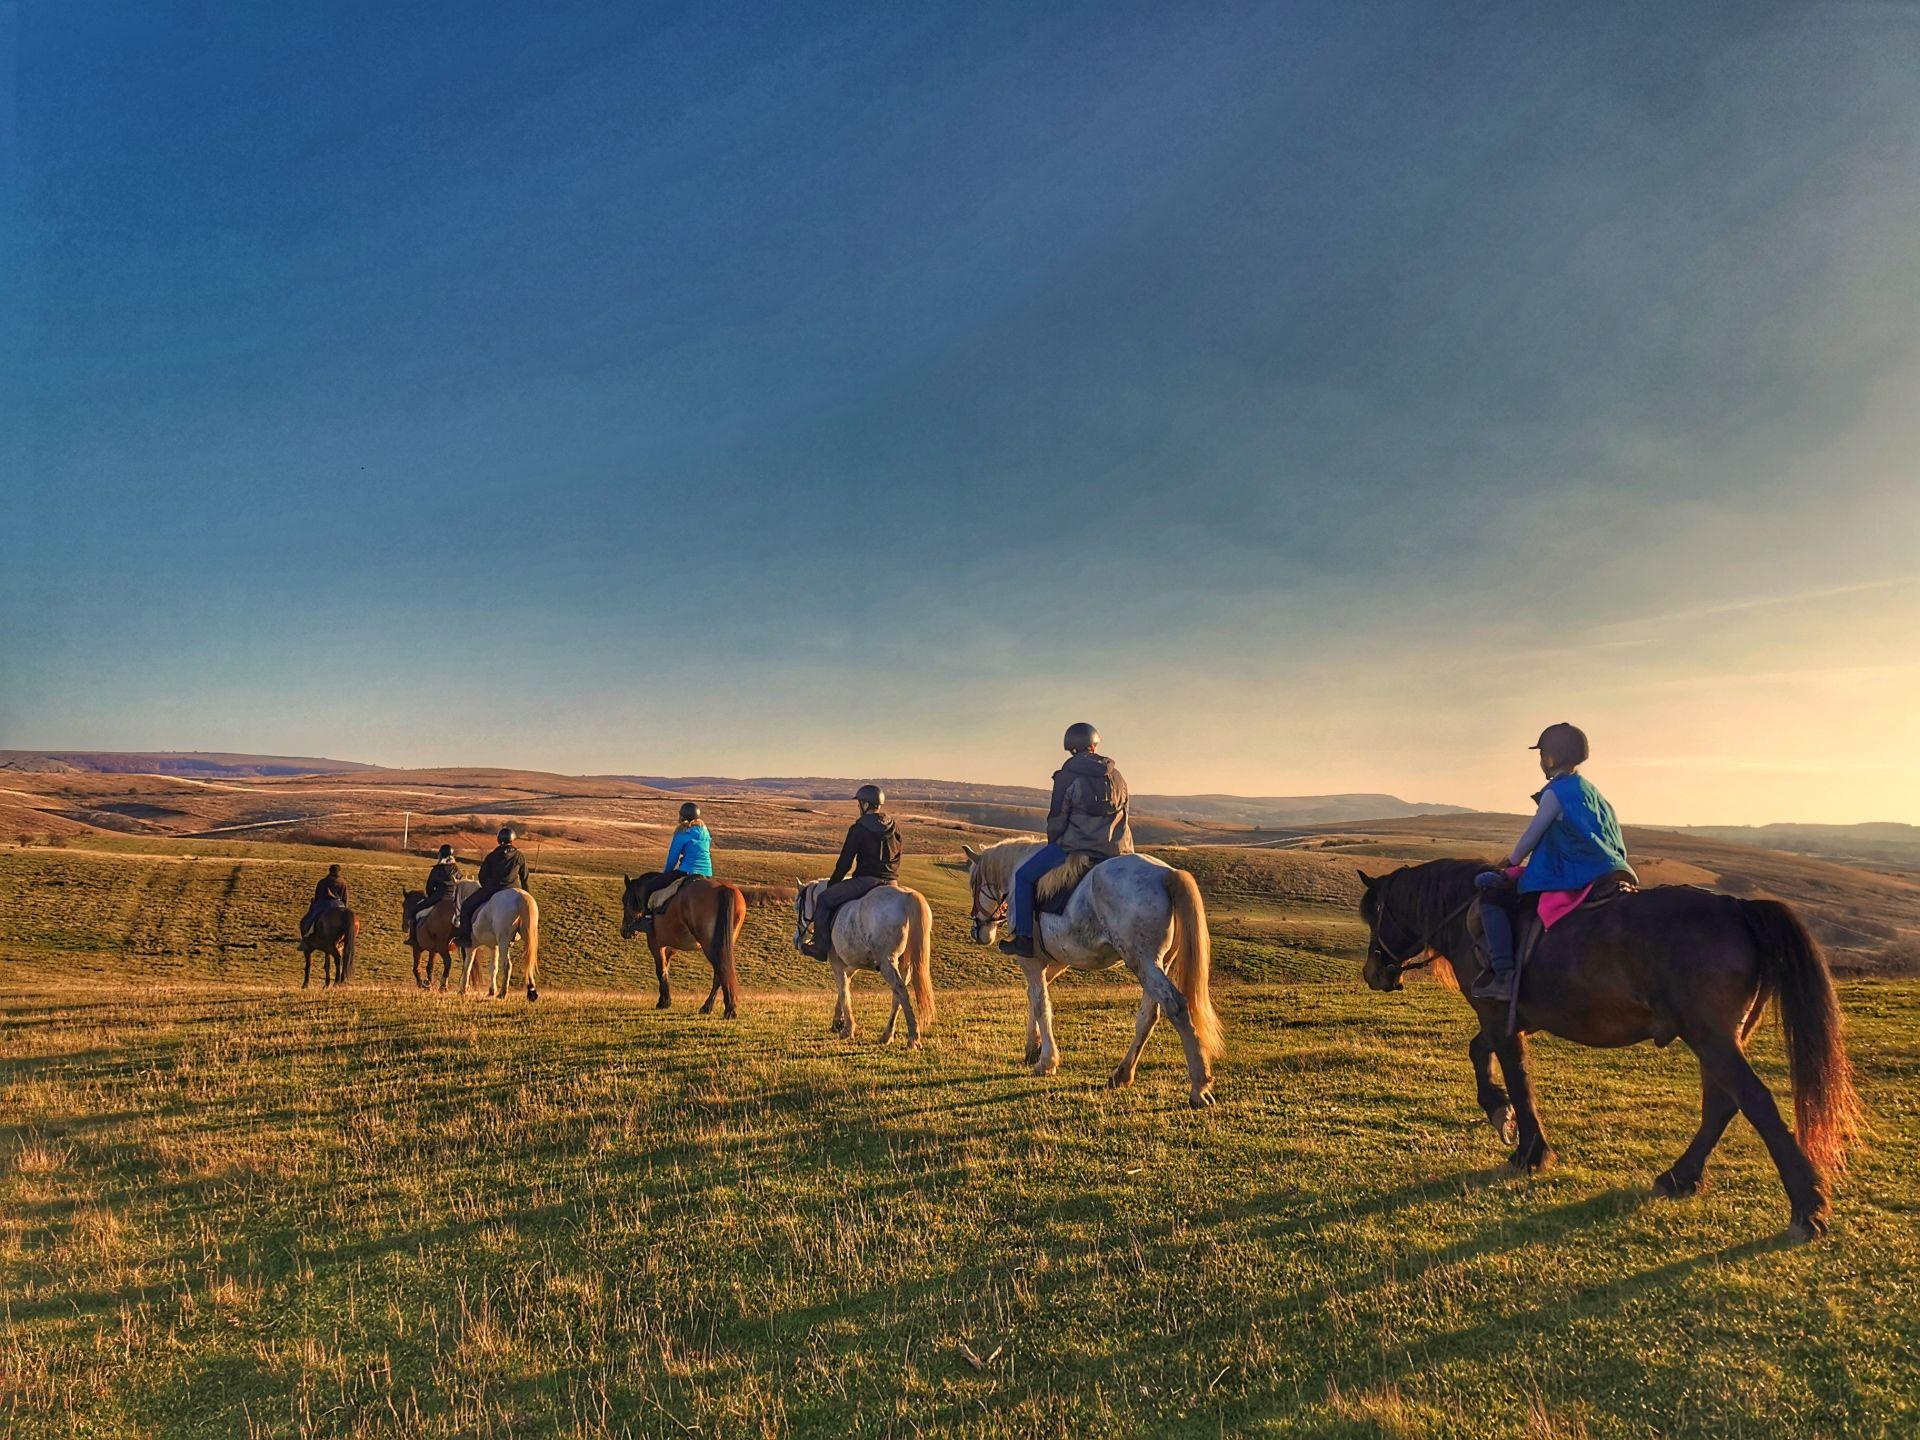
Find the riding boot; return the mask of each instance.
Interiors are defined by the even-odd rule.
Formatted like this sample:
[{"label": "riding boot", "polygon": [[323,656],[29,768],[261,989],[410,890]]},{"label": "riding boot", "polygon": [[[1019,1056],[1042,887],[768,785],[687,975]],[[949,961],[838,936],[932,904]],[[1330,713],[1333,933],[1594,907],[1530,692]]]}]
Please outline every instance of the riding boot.
[{"label": "riding boot", "polygon": [[998,947],[1003,954],[1027,959],[1036,958],[1033,937],[1016,934],[1000,941]]},{"label": "riding boot", "polygon": [[1489,969],[1470,990],[1471,998],[1505,1002],[1513,1000],[1515,982],[1514,971],[1510,968],[1503,970]]},{"label": "riding boot", "polygon": [[832,949],[831,925],[832,915],[817,919],[814,925],[807,952],[811,957],[821,961],[826,961],[830,958]]}]

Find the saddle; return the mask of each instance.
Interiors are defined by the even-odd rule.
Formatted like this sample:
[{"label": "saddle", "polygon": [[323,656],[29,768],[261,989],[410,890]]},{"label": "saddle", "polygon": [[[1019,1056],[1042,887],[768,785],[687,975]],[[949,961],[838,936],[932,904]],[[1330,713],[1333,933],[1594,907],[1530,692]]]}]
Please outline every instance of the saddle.
[{"label": "saddle", "polygon": [[648,900],[646,908],[649,914],[658,914],[692,876],[682,873],[653,891]]},{"label": "saddle", "polygon": [[1065,861],[1040,877],[1035,889],[1035,909],[1038,914],[1063,914],[1076,889],[1094,867],[1106,857],[1083,852],[1070,855]]},{"label": "saddle", "polygon": [[[1537,905],[1526,907],[1519,917],[1515,942],[1514,992],[1508,1003],[1507,1034],[1516,1034],[1518,1007],[1524,974],[1548,928]],[[1638,884],[1623,875],[1613,874],[1592,883],[1576,907],[1556,918],[1555,922],[1606,905],[1639,890]],[[1483,967],[1488,963],[1483,931],[1480,920],[1480,903],[1475,901],[1468,931],[1479,953]]]}]

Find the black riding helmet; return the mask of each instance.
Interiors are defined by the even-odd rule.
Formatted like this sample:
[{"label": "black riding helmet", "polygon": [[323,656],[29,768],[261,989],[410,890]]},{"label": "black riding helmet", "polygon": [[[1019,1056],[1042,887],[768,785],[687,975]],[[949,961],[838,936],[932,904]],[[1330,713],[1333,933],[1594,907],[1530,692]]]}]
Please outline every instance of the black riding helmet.
[{"label": "black riding helmet", "polygon": [[1068,727],[1065,733],[1063,744],[1065,749],[1071,752],[1090,751],[1101,743],[1100,735],[1094,726],[1087,722],[1078,722]]},{"label": "black riding helmet", "polygon": [[883,808],[885,801],[884,791],[875,784],[869,783],[859,787],[854,797],[860,805],[873,809]]},{"label": "black riding helmet", "polygon": [[1536,743],[1529,748],[1540,752],[1558,768],[1571,768],[1586,762],[1590,754],[1589,742],[1585,732],[1568,722],[1558,722],[1544,729]]},{"label": "black riding helmet", "polygon": [[683,822],[698,821],[701,817],[701,811],[698,803],[689,801],[682,804],[679,810],[679,820]]},{"label": "black riding helmet", "polygon": [[449,844],[443,844],[439,847],[438,854],[438,859],[442,861],[452,860],[454,857],[453,847]]},{"label": "black riding helmet", "polygon": [[517,834],[513,826],[502,826],[497,832],[496,839],[501,844],[510,844],[516,840]]}]

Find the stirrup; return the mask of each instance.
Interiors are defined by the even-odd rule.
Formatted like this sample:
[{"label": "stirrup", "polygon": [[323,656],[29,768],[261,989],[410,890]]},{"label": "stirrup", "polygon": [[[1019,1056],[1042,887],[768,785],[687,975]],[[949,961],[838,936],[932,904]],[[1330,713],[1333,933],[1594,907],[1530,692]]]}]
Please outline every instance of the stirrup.
[{"label": "stirrup", "polygon": [[1015,936],[999,941],[999,948],[1002,953],[1021,958],[1036,958],[1035,943],[1032,937]]}]

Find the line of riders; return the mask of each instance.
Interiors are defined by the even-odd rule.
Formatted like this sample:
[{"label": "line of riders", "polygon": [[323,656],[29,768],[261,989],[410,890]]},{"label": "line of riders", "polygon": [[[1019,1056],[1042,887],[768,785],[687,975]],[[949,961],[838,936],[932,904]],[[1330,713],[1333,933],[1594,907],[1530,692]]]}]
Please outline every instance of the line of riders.
[{"label": "line of riders", "polygon": [[[1587,737],[1576,725],[1549,725],[1534,746],[1546,783],[1534,796],[1536,813],[1504,860],[1477,875],[1483,970],[1471,992],[1475,998],[1510,1002],[1515,991],[1516,927],[1531,914],[1548,928],[1599,894],[1637,886],[1615,811],[1578,768],[1590,757]],[[1134,852],[1128,787],[1113,759],[1099,753],[1100,735],[1093,725],[1083,722],[1068,727],[1063,741],[1070,758],[1054,773],[1046,825],[1047,844],[1017,868],[1010,897],[1011,933],[999,946],[1008,955],[1034,959],[1036,892],[1044,875],[1079,855],[1101,859]],[[811,932],[801,949],[818,960],[828,959],[836,911],[876,888],[898,882],[904,844],[878,784],[864,784],[854,794],[859,811],[813,912]],[[713,876],[713,842],[696,802],[683,803],[662,870],[641,878],[642,930],[652,931],[652,899],[685,876]],[[471,946],[473,916],[503,889],[528,889],[528,867],[511,826],[503,826],[477,874],[479,889],[461,905],[456,939],[464,947]],[[455,891],[462,879],[451,845],[442,845],[425,883],[423,900],[407,923]],[[336,864],[318,884],[301,928],[303,937],[324,908],[347,905],[347,887]]]}]

